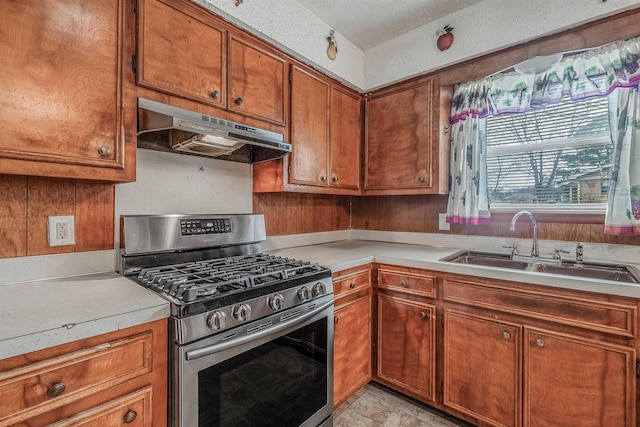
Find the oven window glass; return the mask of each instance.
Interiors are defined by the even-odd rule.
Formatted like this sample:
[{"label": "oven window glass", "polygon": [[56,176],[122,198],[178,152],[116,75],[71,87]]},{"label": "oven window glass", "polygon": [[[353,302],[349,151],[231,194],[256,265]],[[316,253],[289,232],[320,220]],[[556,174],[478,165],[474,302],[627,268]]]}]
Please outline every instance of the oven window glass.
[{"label": "oven window glass", "polygon": [[199,372],[198,383],[199,427],[219,426],[224,427],[258,427],[262,426],[297,427],[319,410],[327,405],[327,318],[323,318],[309,325]]}]

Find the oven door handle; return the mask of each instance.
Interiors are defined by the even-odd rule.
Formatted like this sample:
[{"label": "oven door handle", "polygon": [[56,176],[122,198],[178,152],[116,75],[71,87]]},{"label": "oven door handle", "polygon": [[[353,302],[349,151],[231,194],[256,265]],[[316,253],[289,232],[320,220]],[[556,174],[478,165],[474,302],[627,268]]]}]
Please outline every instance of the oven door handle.
[{"label": "oven door handle", "polygon": [[188,351],[185,354],[186,360],[192,360],[207,356],[212,354],[233,348],[266,336],[271,335],[295,325],[302,323],[334,304],[333,297],[331,300],[300,316],[281,323],[271,328],[261,330],[252,334],[228,341]]}]

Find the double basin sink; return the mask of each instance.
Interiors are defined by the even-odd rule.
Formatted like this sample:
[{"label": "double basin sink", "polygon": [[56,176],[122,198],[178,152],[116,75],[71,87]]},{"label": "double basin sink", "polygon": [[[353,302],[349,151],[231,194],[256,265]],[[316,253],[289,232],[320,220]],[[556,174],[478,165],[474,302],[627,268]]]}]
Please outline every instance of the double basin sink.
[{"label": "double basin sink", "polygon": [[640,283],[640,272],[634,267],[625,265],[569,261],[527,257],[512,257],[508,254],[501,254],[471,251],[462,251],[442,259],[441,261],[464,264],[501,268],[561,275],[573,277],[579,277],[627,283]]}]

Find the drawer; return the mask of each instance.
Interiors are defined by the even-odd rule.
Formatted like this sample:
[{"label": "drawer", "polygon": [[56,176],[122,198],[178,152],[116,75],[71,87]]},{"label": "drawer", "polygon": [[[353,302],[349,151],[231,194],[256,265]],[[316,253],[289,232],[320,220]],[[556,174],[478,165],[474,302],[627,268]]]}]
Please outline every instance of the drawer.
[{"label": "drawer", "polygon": [[335,277],[333,283],[335,296],[341,295],[346,293],[355,292],[370,287],[370,270],[361,270],[347,275]]},{"label": "drawer", "polygon": [[0,426],[7,426],[72,402],[131,379],[152,372],[152,333],[148,332],[127,338],[72,352],[4,372],[0,374]]},{"label": "drawer", "polygon": [[82,412],[74,416],[49,425],[48,427],[114,426],[125,425],[135,427],[152,427],[152,387],[149,386],[142,389]]},{"label": "drawer", "polygon": [[553,322],[595,331],[604,332],[625,337],[636,337],[637,309],[633,302],[623,297],[617,297],[586,294],[578,291],[555,294],[544,290],[537,290],[500,283],[478,283],[457,279],[444,279],[443,284],[443,301],[485,308]]},{"label": "drawer", "polygon": [[378,269],[378,288],[385,289],[434,298],[436,297],[436,276],[420,272],[417,270],[402,270],[383,267]]}]

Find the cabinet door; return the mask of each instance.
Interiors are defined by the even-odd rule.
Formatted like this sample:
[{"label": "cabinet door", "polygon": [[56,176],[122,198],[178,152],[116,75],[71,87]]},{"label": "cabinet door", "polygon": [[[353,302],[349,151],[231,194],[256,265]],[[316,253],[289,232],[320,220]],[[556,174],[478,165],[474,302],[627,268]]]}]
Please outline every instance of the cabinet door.
[{"label": "cabinet door", "polygon": [[334,315],[334,406],[338,406],[348,399],[355,392],[369,381],[371,376],[371,296],[366,296],[336,308]]},{"label": "cabinet door", "polygon": [[345,92],[333,86],[331,90],[330,143],[330,163],[331,167],[330,180],[330,185],[334,187],[360,189],[360,159],[359,155],[361,140],[361,101],[359,96]]},{"label": "cabinet door", "polygon": [[211,22],[206,22],[177,10],[160,0],[144,0],[138,2],[138,59],[137,84],[160,91],[218,107],[225,107],[226,99],[226,32],[212,26]]},{"label": "cabinet door", "polygon": [[287,78],[287,69],[285,60],[256,46],[251,45],[246,41],[231,37],[229,59],[229,109],[238,113],[274,122],[280,124],[285,125],[285,82]]},{"label": "cabinet door", "polygon": [[521,426],[520,406],[521,396],[521,345],[522,327],[518,325],[447,310],[444,317],[444,390],[443,403],[448,408],[465,413],[495,426]]},{"label": "cabinet door", "polygon": [[414,86],[369,98],[366,103],[365,190],[427,188],[432,188],[431,164],[432,148],[432,139],[433,81],[427,81]]},{"label": "cabinet door", "polygon": [[[108,0],[84,1],[78,0],[24,1],[3,2],[0,18],[0,109],[0,173],[10,173],[102,179],[113,179],[91,170],[72,168],[76,165],[112,169],[115,174],[124,167],[124,147],[123,98],[121,57],[124,40],[124,7],[129,2]],[[68,173],[51,171],[51,164],[69,165]],[[4,161],[14,158],[17,162]],[[20,161],[41,162],[34,164]]]},{"label": "cabinet door", "polygon": [[377,376],[386,383],[401,391],[420,398],[427,402],[435,400],[435,345],[436,307],[428,304],[406,300],[385,295],[378,295],[378,343]]},{"label": "cabinet door", "polygon": [[291,136],[292,152],[290,162],[290,182],[300,184],[322,186],[327,186],[328,140],[329,94],[329,84],[299,68],[294,66],[292,70],[291,97]]},{"label": "cabinet door", "polygon": [[635,350],[631,348],[544,330],[526,328],[524,342],[524,426],[529,427],[599,427],[604,426],[635,427]]}]

